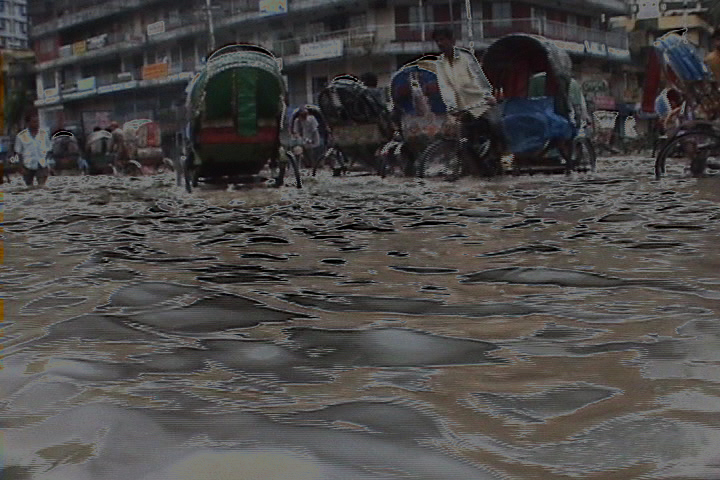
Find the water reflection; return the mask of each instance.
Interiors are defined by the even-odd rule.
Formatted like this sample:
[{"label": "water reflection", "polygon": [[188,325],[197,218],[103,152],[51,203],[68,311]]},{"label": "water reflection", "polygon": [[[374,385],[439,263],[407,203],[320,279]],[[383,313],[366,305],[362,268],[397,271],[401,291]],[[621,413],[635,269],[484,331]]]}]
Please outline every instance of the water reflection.
[{"label": "water reflection", "polygon": [[712,478],[720,477],[718,402],[718,263],[713,254],[720,215],[716,184],[704,180],[669,179],[660,183],[638,174],[638,163],[608,158],[602,171],[593,175],[515,177],[485,181],[465,179],[453,184],[322,176],[307,180],[304,190],[255,188],[232,193],[203,188],[188,196],[170,176],[138,179],[53,177],[45,190],[30,191],[15,183],[6,187],[5,263],[0,269],[5,298],[5,353],[0,407],[5,421],[5,475],[14,478],[60,479],[271,478],[283,479]]}]

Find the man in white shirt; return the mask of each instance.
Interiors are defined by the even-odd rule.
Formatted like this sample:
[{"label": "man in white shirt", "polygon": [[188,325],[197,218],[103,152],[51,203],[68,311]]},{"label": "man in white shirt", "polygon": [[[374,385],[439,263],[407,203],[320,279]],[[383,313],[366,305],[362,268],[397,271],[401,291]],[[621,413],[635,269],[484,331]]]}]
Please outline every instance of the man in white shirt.
[{"label": "man in white shirt", "polygon": [[487,133],[491,137],[496,148],[494,155],[498,157],[506,152],[506,144],[502,128],[500,112],[493,94],[493,88],[484,73],[481,66],[472,52],[456,47],[453,31],[448,28],[438,28],[433,33],[433,39],[436,43],[441,53],[437,63],[437,74],[441,95],[445,104],[448,109],[468,109],[467,112],[460,113],[460,118],[470,140],[472,144],[476,144],[475,140],[483,133]]},{"label": "man in white shirt", "polygon": [[47,131],[39,128],[39,119],[37,111],[26,114],[25,120],[28,127],[17,135],[14,149],[23,167],[23,177],[27,186],[32,186],[36,177],[39,185],[43,186],[47,180],[50,163],[48,155],[52,148],[51,142]]},{"label": "man in white shirt", "polygon": [[292,127],[292,132],[294,137],[302,142],[305,155],[310,167],[314,167],[321,145],[319,128],[319,124],[316,118],[312,115],[310,115],[307,108],[302,107],[294,121]]}]

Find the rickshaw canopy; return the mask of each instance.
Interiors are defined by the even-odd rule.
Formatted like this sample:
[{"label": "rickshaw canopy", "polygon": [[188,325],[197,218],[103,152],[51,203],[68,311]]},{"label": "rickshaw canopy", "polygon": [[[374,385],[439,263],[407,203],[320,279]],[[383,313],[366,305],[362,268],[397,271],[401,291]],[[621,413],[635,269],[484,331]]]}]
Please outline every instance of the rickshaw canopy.
[{"label": "rickshaw canopy", "polygon": [[491,45],[484,54],[482,63],[483,69],[490,83],[497,89],[503,89],[504,97],[528,97],[530,92],[530,80],[532,76],[542,72],[546,73],[545,95],[549,96],[558,97],[566,102],[569,84],[572,74],[572,63],[568,54],[542,36],[526,34],[510,34],[498,40]]},{"label": "rickshaw canopy", "polygon": [[446,107],[440,93],[437,76],[437,63],[438,57],[434,55],[427,55],[404,65],[398,72],[393,75],[391,82],[391,95],[394,105],[405,114],[413,115],[418,114],[417,107],[413,101],[413,83],[422,90],[423,95],[427,97],[429,106],[432,113],[439,114],[446,113]]},{"label": "rickshaw canopy", "polygon": [[231,120],[239,136],[252,136],[257,134],[257,121],[261,118],[276,118],[282,113],[282,101],[286,92],[285,84],[280,71],[279,61],[272,53],[260,46],[247,44],[235,44],[222,47],[210,55],[203,71],[193,79],[188,88],[191,115],[210,122]]}]

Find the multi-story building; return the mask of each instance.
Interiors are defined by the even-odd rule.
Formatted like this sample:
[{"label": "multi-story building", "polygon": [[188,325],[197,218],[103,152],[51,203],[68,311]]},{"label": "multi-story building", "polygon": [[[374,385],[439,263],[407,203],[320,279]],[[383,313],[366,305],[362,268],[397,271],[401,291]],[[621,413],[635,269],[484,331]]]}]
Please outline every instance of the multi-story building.
[{"label": "multi-story building", "polygon": [[26,0],[0,0],[0,48],[5,49],[26,49],[28,46],[28,27],[26,7]]},{"label": "multi-story building", "polygon": [[[393,72],[409,60],[436,49],[430,33],[438,25],[454,27],[461,44],[468,44],[468,25],[464,0],[213,0],[211,10],[206,0],[56,0],[38,4],[31,14],[33,21],[31,36],[37,57],[37,92],[42,124],[52,128],[60,123],[82,123],[86,129],[115,120],[150,117],[160,121],[165,132],[179,131],[186,84],[198,70],[209,47],[211,23],[216,45],[237,41],[255,42],[268,48],[282,58],[292,105],[314,101],[319,90],[337,74],[374,71],[385,86]],[[473,40],[479,55],[494,40],[507,33],[519,31],[544,35],[572,54],[579,78],[590,81],[608,77],[629,60],[626,30],[608,31],[607,18],[628,13],[624,0],[539,0],[505,1],[471,0]]]}]

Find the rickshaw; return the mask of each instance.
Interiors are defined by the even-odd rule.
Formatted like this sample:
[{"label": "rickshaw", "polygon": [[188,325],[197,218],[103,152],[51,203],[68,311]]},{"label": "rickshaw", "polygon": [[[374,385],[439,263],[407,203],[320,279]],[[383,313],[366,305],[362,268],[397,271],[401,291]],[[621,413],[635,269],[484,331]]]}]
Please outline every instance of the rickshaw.
[{"label": "rickshaw", "polygon": [[290,164],[294,170],[297,188],[301,187],[299,169],[292,154],[281,148],[280,137],[286,88],[277,59],[271,52],[257,45],[245,44],[231,44],[220,48],[209,55],[205,67],[192,81],[188,87],[189,127],[185,166],[187,190],[191,190],[190,182],[196,187],[200,179],[211,182],[226,179],[233,181],[256,180],[259,173],[268,166],[272,169],[279,165],[280,174],[276,179],[277,187],[282,184],[286,164]]},{"label": "rickshaw", "polygon": [[88,173],[92,175],[103,174],[117,174],[118,170],[114,163],[114,159],[109,151],[109,147],[112,136],[107,130],[98,130],[90,133],[87,138],[86,151],[88,166]]},{"label": "rickshaw", "polygon": [[123,132],[123,139],[128,158],[128,167],[131,166],[140,173],[149,173],[154,172],[161,173],[167,170],[172,171],[174,166],[171,160],[165,157],[161,144],[161,132],[158,124],[148,119],[137,119],[125,123],[122,128]]},{"label": "rickshaw", "polygon": [[437,55],[426,55],[403,66],[391,79],[391,94],[394,119],[397,129],[395,138],[381,150],[382,159],[381,176],[396,173],[406,176],[413,176],[415,172],[415,161],[441,130],[446,117],[446,108],[439,91],[436,67]]},{"label": "rickshaw", "polygon": [[341,75],[333,79],[319,94],[318,101],[320,109],[330,128],[331,141],[322,161],[334,165],[344,165],[350,168],[359,160],[364,167],[371,167],[375,172],[379,170],[378,157],[378,150],[393,138],[393,131],[390,114],[386,107],[378,102],[367,87],[356,77],[349,75]]},{"label": "rickshaw", "polygon": [[[329,128],[320,108],[316,105],[306,104],[294,110],[290,116],[288,128],[291,136],[298,132],[294,131],[295,122],[299,115],[302,109],[306,109],[309,115],[314,117],[317,120],[320,139],[320,149],[327,146],[329,142],[330,136]],[[305,150],[305,145],[302,138],[296,141],[289,141],[292,152],[299,165],[312,168],[312,175],[315,176],[318,168],[322,165],[322,161],[330,159],[324,157],[324,151],[317,156],[313,164],[310,163]],[[342,165],[328,164],[336,175],[341,173]]]},{"label": "rickshaw", "polygon": [[[655,175],[658,180],[670,170],[683,175],[688,169],[693,176],[702,176],[708,168],[720,169],[720,90],[709,69],[694,47],[686,38],[687,30],[668,32],[654,43],[655,49],[651,55],[648,75],[657,79],[663,72],[672,85],[680,91],[685,101],[681,110],[682,120],[677,128],[670,132],[656,159],[655,166]],[[645,92],[645,96],[657,96],[659,88],[659,80],[651,83],[655,92]]]},{"label": "rickshaw", "polygon": [[[594,159],[589,142],[574,115],[569,97],[572,65],[569,55],[542,36],[526,34],[510,34],[499,39],[488,48],[483,58],[482,67],[489,81],[501,95],[501,105],[503,129],[509,149],[514,155],[513,169],[516,173],[524,171],[569,171],[585,167],[584,162],[594,166]],[[543,84],[540,97],[531,90],[531,78],[542,72]]]},{"label": "rickshaw", "polygon": [[61,129],[54,133],[51,140],[52,146],[51,156],[54,163],[53,170],[56,172],[63,172],[76,171],[81,170],[84,174],[85,168],[80,165],[81,151],[80,143],[74,134],[70,130]]}]

